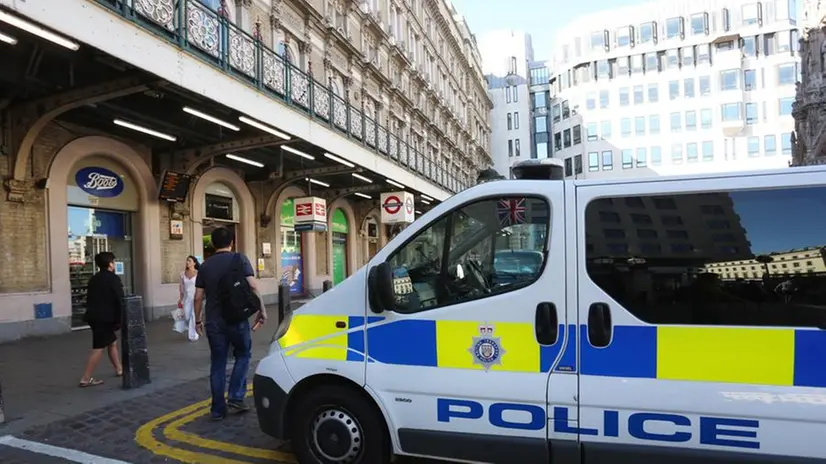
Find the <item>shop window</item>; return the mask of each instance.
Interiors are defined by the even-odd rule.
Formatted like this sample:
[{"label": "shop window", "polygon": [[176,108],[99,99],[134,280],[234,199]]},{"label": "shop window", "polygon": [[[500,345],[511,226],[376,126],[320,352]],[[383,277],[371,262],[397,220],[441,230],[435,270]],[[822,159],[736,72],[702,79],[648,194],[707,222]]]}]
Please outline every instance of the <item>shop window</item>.
[{"label": "shop window", "polygon": [[281,271],[280,282],[290,285],[290,294],[299,295],[305,294],[303,268],[303,246],[301,233],[294,230],[295,221],[294,200],[288,199],[282,203],[280,218],[280,259]]}]

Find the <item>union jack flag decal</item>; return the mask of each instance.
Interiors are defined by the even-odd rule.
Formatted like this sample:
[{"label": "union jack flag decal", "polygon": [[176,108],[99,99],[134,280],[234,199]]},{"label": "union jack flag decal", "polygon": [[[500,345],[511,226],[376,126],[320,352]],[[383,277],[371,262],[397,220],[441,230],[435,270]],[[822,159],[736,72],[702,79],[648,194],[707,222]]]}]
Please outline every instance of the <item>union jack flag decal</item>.
[{"label": "union jack flag decal", "polygon": [[512,199],[503,199],[499,201],[497,211],[501,226],[505,227],[513,225],[526,223],[526,215],[525,198],[516,198]]}]

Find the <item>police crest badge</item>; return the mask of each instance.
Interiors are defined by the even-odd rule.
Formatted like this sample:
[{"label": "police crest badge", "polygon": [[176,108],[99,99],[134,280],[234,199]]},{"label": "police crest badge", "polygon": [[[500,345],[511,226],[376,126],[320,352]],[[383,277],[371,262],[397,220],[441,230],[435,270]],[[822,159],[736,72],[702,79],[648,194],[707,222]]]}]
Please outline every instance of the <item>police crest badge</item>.
[{"label": "police crest badge", "polygon": [[494,337],[494,326],[486,323],[479,326],[479,336],[472,337],[472,346],[468,350],[474,358],[474,363],[482,366],[486,372],[490,370],[493,365],[502,365],[501,357],[506,353],[502,347],[500,337]]}]

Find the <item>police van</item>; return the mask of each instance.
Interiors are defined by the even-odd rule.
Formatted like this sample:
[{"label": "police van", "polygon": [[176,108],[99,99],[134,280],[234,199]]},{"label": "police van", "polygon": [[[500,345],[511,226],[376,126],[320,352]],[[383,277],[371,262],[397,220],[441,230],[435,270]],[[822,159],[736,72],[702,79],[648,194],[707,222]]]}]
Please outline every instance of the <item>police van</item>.
[{"label": "police van", "polygon": [[[513,168],[519,179],[486,182],[452,196],[413,222],[351,277],[285,318],[254,377],[254,395],[260,428],[270,436],[290,441],[299,463],[387,463],[397,455],[465,462],[528,463],[682,463],[826,462],[826,253],[826,168],[791,168],[777,171],[621,180],[561,180],[554,164],[537,163]],[[795,292],[782,295],[774,290],[784,281],[793,280]]]}]

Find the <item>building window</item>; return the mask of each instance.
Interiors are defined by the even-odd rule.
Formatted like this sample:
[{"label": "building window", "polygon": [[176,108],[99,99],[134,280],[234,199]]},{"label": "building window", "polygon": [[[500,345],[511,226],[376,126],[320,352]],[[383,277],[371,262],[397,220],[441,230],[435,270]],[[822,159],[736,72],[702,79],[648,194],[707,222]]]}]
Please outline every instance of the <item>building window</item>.
[{"label": "building window", "polygon": [[621,160],[623,169],[629,169],[633,168],[633,150],[629,149],[623,149],[621,152]]},{"label": "building window", "polygon": [[602,169],[606,171],[613,169],[613,152],[609,150],[602,152]]},{"label": "building window", "polygon": [[597,152],[589,152],[588,155],[589,166],[589,170],[590,172],[594,172],[599,170],[599,153]]},{"label": "building window", "polygon": [[547,125],[547,117],[545,116],[536,116],[534,119],[534,123],[535,131],[538,132],[547,132],[548,128]]},{"label": "building window", "polygon": [[679,112],[675,112],[670,114],[670,128],[671,132],[680,132],[682,128],[682,114]]},{"label": "building window", "polygon": [[794,101],[794,97],[788,97],[779,99],[779,113],[781,116],[788,115],[792,115],[792,105]]},{"label": "building window", "polygon": [[760,136],[749,136],[747,139],[747,152],[749,157],[758,157],[760,153]]},{"label": "building window", "polygon": [[573,165],[572,158],[568,157],[570,158],[566,158],[564,163],[565,175],[567,177],[569,177],[573,175]]},{"label": "building window", "polygon": [[743,80],[744,86],[744,90],[753,90],[757,88],[757,79],[756,70],[752,69],[744,70],[744,75]]},{"label": "building window", "polygon": [[649,115],[649,135],[658,135],[660,132],[660,120],[659,115]]},{"label": "building window", "polygon": [[573,128],[573,144],[576,145],[582,143],[581,125],[575,125]]},{"label": "building window", "polygon": [[598,134],[598,126],[596,122],[589,122],[586,127],[586,136],[588,141],[597,141],[599,137]]},{"label": "building window", "polygon": [[659,166],[662,161],[661,148],[658,146],[652,146],[649,151],[650,153],[650,159],[651,165],[655,166]]},{"label": "building window", "polygon": [[691,15],[690,19],[691,23],[691,29],[692,35],[709,35],[708,18],[708,13],[703,12]]},{"label": "building window", "polygon": [[764,147],[764,151],[766,156],[773,156],[777,154],[776,139],[776,135],[770,134],[772,135],[765,135],[763,141]]},{"label": "building window", "polygon": [[571,130],[566,128],[563,132],[563,148],[570,148],[572,143]]},{"label": "building window", "polygon": [[685,98],[695,98],[695,82],[694,78],[685,78],[683,84],[683,90]]},{"label": "building window", "polygon": [[696,111],[692,110],[690,111],[686,111],[685,116],[685,126],[687,130],[692,131],[696,130],[697,120]]},{"label": "building window", "polygon": [[638,85],[633,87],[633,92],[634,104],[643,104],[644,102],[644,88],[642,85]]},{"label": "building window", "polygon": [[641,43],[653,42],[657,42],[657,26],[655,22],[647,22],[641,24],[639,32],[640,38]]},{"label": "building window", "polygon": [[511,130],[513,129],[512,125],[513,121],[512,115],[513,114],[509,113],[507,115],[507,130]]},{"label": "building window", "polygon": [[753,125],[757,123],[759,118],[758,115],[758,108],[757,103],[750,102],[745,104],[745,109],[746,125]]},{"label": "building window", "polygon": [[645,134],[645,117],[643,116],[639,116],[635,117],[635,135],[640,136],[644,136]]},{"label": "building window", "polygon": [[568,118],[570,117],[570,113],[569,102],[567,101],[563,101],[562,104],[562,116],[563,120]]},{"label": "building window", "polygon": [[545,92],[534,92],[533,95],[533,109],[546,108],[547,106],[547,101]]},{"label": "building window", "polygon": [[623,87],[619,89],[619,96],[620,106],[627,106],[630,104],[629,93],[629,88],[625,87]]},{"label": "building window", "polygon": [[513,140],[508,140],[508,153],[509,157],[513,157]]},{"label": "building window", "polygon": [[518,157],[520,156],[521,152],[520,143],[520,139],[516,139],[515,142],[515,156]]},{"label": "building window", "polygon": [[792,134],[791,132],[781,133],[781,151],[783,155],[792,155],[792,145],[791,140]]},{"label": "building window", "polygon": [[702,141],[702,157],[703,161],[713,161],[714,157],[713,148],[713,141]]},{"label": "building window", "polygon": [[680,65],[679,49],[671,49],[666,51],[666,69],[679,69]]},{"label": "building window", "polygon": [[579,154],[575,156],[574,160],[574,164],[575,174],[582,174],[583,170],[582,156],[583,155]]},{"label": "building window", "polygon": [[680,38],[684,38],[684,19],[681,17],[674,17],[666,20],[666,39]]},{"label": "building window", "polygon": [[685,67],[690,67],[695,65],[695,58],[694,47],[692,46],[690,47],[684,47],[680,50],[682,66]]},{"label": "building window", "polygon": [[612,126],[610,121],[601,121],[601,137],[603,140],[607,140],[611,138],[612,132]]},{"label": "building window", "polygon": [[596,100],[598,95],[594,92],[592,92],[587,94],[586,99],[586,109],[591,110],[595,110],[597,105]]},{"label": "building window", "polygon": [[646,74],[651,73],[655,73],[659,71],[659,61],[658,56],[656,52],[655,52],[645,54],[645,70]]},{"label": "building window", "polygon": [[561,121],[561,107],[558,103],[552,107],[552,117],[553,123],[557,123]]},{"label": "building window", "polygon": [[634,31],[632,26],[625,26],[617,29],[616,34],[616,42],[618,47],[634,46],[633,41]]},{"label": "building window", "polygon": [[778,66],[778,85],[792,85],[796,82],[797,78],[797,67],[796,63],[786,63]]},{"label": "building window", "polygon": [[761,4],[758,2],[745,5],[743,5],[741,10],[742,14],[742,25],[750,25],[755,24],[762,25],[762,13]]},{"label": "building window", "polygon": [[558,151],[562,149],[562,136],[561,132],[556,132],[554,135],[554,151]]},{"label": "building window", "polygon": [[510,103],[512,102],[511,87],[512,86],[507,86],[504,88],[505,92],[506,103]]},{"label": "building window", "polygon": [[757,38],[753,36],[749,36],[741,39],[741,48],[744,55],[750,57],[755,57],[757,54]]},{"label": "building window", "polygon": [[519,88],[517,86],[513,86],[512,88],[513,90],[513,102],[518,102],[519,100],[518,96],[519,92]]},{"label": "building window", "polygon": [[710,76],[700,76],[698,80],[699,82],[699,90],[700,96],[707,96],[711,94],[711,89]]},{"label": "building window", "polygon": [[731,90],[737,90],[739,87],[739,75],[740,71],[737,69],[731,69],[731,70],[720,71],[720,90],[724,91]]},{"label": "building window", "polygon": [[605,40],[605,31],[595,31],[590,34],[590,45],[592,50],[604,50],[607,44]]},{"label": "building window", "polygon": [[679,90],[680,86],[679,81],[674,80],[669,82],[669,99],[671,100],[675,100],[679,98],[680,94]]},{"label": "building window", "polygon": [[621,135],[624,139],[631,136],[631,119],[629,118],[622,118],[621,121]]},{"label": "building window", "polygon": [[517,72],[517,61],[516,57],[510,57],[509,60],[509,66],[508,68],[509,74],[516,74]]},{"label": "building window", "polygon": [[514,129],[519,129],[520,124],[519,119],[519,115],[518,111],[513,113],[514,117]]},{"label": "building window", "polygon": [[645,167],[647,166],[647,162],[646,158],[647,158],[646,148],[642,147],[643,148],[637,148],[636,151],[636,166],[639,168]]},{"label": "building window", "polygon": [[688,162],[698,162],[698,146],[696,142],[689,142],[686,146],[686,158]]},{"label": "building window", "polygon": [[635,55],[631,57],[631,70],[632,74],[641,74],[644,70],[644,66],[643,55]]},{"label": "building window", "polygon": [[609,102],[610,100],[609,95],[609,91],[607,90],[602,90],[599,92],[600,108],[601,109],[607,109],[609,106]]},{"label": "building window", "polygon": [[658,102],[658,84],[654,83],[648,85],[648,99],[649,103],[654,103]]},{"label": "building window", "polygon": [[671,145],[671,158],[673,164],[682,164],[683,160],[683,153],[682,151],[683,147],[681,143],[675,143]]},{"label": "building window", "polygon": [[535,146],[537,159],[544,159],[549,157],[548,142],[537,142]]},{"label": "building window", "polygon": [[737,121],[742,120],[741,107],[741,103],[727,103],[721,105],[721,109],[722,121]]},{"label": "building window", "polygon": [[695,61],[698,66],[704,64],[710,64],[711,58],[711,44],[702,44],[695,47]]},{"label": "building window", "polygon": [[711,129],[713,122],[713,113],[711,109],[700,109],[700,119],[701,129]]}]

